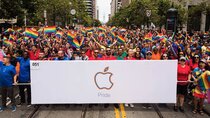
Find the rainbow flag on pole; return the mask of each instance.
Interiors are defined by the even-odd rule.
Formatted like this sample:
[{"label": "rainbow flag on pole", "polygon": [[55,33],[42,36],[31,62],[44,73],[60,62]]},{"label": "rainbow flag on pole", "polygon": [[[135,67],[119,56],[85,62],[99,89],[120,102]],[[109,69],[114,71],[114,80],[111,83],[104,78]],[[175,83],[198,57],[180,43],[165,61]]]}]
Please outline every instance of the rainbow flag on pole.
[{"label": "rainbow flag on pole", "polygon": [[63,32],[59,31],[57,31],[55,35],[56,37],[61,38],[63,36]]},{"label": "rainbow flag on pole", "polygon": [[117,41],[121,43],[125,43],[126,42],[124,37],[120,36],[117,36]]},{"label": "rainbow flag on pole", "polygon": [[10,34],[9,39],[9,40],[13,41],[17,39],[16,38],[14,35]]},{"label": "rainbow flag on pole", "polygon": [[44,28],[44,32],[45,34],[56,33],[56,26],[49,26]]},{"label": "rainbow flag on pole", "polygon": [[109,30],[113,31],[116,30],[116,27],[114,26]]},{"label": "rainbow flag on pole", "polygon": [[2,43],[7,46],[12,46],[13,45],[12,41],[9,41],[7,40]]},{"label": "rainbow flag on pole", "polygon": [[3,32],[6,33],[13,33],[15,31],[13,29],[9,28],[5,31]]},{"label": "rainbow flag on pole", "polygon": [[104,27],[100,26],[99,26],[98,30],[106,32],[106,29]]},{"label": "rainbow flag on pole", "polygon": [[89,32],[93,32],[94,31],[93,27],[90,27],[85,29],[87,30],[85,31]]},{"label": "rainbow flag on pole", "polygon": [[207,47],[206,49],[206,53],[209,57],[210,55],[210,47]]},{"label": "rainbow flag on pole", "polygon": [[34,31],[28,28],[26,28],[25,31],[25,36],[36,39],[37,37],[38,39],[38,32],[36,31]]},{"label": "rainbow flag on pole", "polygon": [[67,35],[67,39],[72,40],[76,38],[76,35],[71,33],[72,32],[68,32]]},{"label": "rainbow flag on pole", "polygon": [[207,71],[203,73],[198,79],[198,87],[199,87],[201,91],[205,91],[209,89],[210,89],[210,71]]},{"label": "rainbow flag on pole", "polygon": [[80,48],[80,44],[76,38],[71,41],[73,42],[70,42],[72,46],[74,46],[76,48]]},{"label": "rainbow flag on pole", "polygon": [[147,41],[152,42],[153,40],[152,41],[153,34],[151,32],[147,34],[144,36],[144,41]]}]

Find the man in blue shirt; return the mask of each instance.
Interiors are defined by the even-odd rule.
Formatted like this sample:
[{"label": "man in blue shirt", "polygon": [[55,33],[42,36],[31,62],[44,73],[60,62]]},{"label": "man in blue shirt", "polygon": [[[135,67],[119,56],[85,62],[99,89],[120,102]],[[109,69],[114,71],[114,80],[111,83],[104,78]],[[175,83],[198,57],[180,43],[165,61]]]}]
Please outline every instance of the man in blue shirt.
[{"label": "man in blue shirt", "polygon": [[[20,71],[18,81],[20,83],[30,83],[30,64],[29,53],[26,51],[23,52],[23,57],[17,57],[17,59],[20,64]],[[31,105],[31,86],[29,85],[21,85],[20,87],[19,85],[19,90],[21,98],[21,103],[17,105],[20,106],[21,106],[21,104],[26,102],[25,99],[25,94],[24,90],[27,89],[27,105],[28,103],[27,107],[30,107]]]},{"label": "man in blue shirt", "polygon": [[64,53],[61,49],[59,52],[58,50],[58,57],[53,60],[69,60],[69,58],[65,57]]},{"label": "man in blue shirt", "polygon": [[10,57],[6,56],[4,56],[3,60],[3,64],[1,61],[0,64],[0,82],[2,97],[2,106],[0,108],[0,112],[2,112],[6,107],[6,105],[7,95],[11,100],[12,108],[11,106],[12,111],[16,111],[15,100],[13,92],[13,88],[14,76],[16,75],[16,71],[14,66],[10,64]]}]

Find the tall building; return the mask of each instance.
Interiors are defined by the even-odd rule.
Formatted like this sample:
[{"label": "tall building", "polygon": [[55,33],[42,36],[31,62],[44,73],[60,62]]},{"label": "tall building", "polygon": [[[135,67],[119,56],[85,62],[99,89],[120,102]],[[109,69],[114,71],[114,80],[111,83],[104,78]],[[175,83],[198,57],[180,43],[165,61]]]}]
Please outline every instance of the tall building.
[{"label": "tall building", "polygon": [[111,17],[115,15],[115,13],[117,13],[122,6],[122,4],[121,0],[112,0],[110,4],[111,6]]},{"label": "tall building", "polygon": [[99,9],[97,5],[96,14],[96,19],[99,20]]},{"label": "tall building", "polygon": [[96,19],[97,18],[96,11],[96,0],[84,0],[86,7],[86,11],[90,17]]}]

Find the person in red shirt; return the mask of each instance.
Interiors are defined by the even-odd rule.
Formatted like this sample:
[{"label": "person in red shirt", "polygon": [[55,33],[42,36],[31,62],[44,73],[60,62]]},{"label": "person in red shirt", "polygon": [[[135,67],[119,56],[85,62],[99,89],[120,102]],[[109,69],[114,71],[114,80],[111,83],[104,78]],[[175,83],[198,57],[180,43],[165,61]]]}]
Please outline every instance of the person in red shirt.
[{"label": "person in red shirt", "polygon": [[180,63],[178,65],[178,76],[177,91],[177,103],[175,104],[174,109],[176,111],[178,111],[178,104],[179,106],[179,110],[182,112],[184,112],[183,103],[184,105],[184,97],[187,93],[187,89],[188,81],[190,81],[191,75],[191,71],[190,67],[186,64],[186,59],[185,57],[181,57],[180,59]]},{"label": "person in red shirt", "polygon": [[38,60],[39,59],[39,55],[40,51],[41,50],[37,49],[36,45],[33,45],[32,48],[31,52],[30,50],[29,53],[30,60]]},{"label": "person in red shirt", "polygon": [[199,66],[198,65],[200,59],[199,55],[194,55],[190,64],[190,66],[192,71]]},{"label": "person in red shirt", "polygon": [[107,47],[106,52],[105,60],[116,60],[116,57],[114,56],[112,56],[111,51],[111,50],[112,49],[108,48]]},{"label": "person in red shirt", "polygon": [[134,51],[131,49],[129,49],[128,53],[128,57],[125,58],[125,60],[136,60],[134,57]]},{"label": "person in red shirt", "polygon": [[104,60],[106,58],[102,57],[99,57],[99,50],[95,49],[94,52],[93,56],[88,59],[91,60]]}]

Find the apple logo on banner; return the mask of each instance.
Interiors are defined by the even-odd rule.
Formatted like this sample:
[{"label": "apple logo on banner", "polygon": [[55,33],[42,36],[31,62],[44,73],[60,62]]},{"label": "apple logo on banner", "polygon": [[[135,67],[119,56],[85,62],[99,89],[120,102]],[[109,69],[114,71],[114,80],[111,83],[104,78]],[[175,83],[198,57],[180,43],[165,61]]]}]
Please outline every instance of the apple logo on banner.
[{"label": "apple logo on banner", "polygon": [[114,85],[112,81],[111,82],[111,78],[113,74],[110,72],[108,72],[109,68],[110,67],[106,67],[104,70],[104,72],[100,72],[96,73],[96,74],[94,78],[95,83],[98,89],[102,90],[103,89],[110,90],[113,86]]}]

